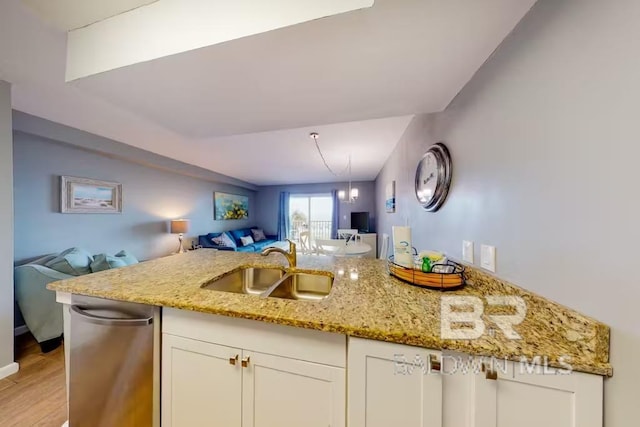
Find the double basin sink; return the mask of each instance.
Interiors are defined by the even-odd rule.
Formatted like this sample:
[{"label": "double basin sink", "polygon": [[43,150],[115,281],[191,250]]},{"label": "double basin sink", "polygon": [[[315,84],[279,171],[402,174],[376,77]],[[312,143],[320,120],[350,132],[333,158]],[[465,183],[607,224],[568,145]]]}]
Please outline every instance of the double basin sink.
[{"label": "double basin sink", "polygon": [[297,271],[288,272],[277,268],[244,267],[230,272],[219,278],[201,285],[203,289],[268,297],[272,297],[293,300],[319,301],[329,296],[333,285],[333,276],[329,275]]}]

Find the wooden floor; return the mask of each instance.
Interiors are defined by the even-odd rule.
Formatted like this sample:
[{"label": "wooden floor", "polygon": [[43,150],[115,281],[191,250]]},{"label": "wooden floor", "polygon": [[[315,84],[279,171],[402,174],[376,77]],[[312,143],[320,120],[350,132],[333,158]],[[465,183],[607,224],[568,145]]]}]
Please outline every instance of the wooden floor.
[{"label": "wooden floor", "polygon": [[17,426],[45,426],[60,427],[66,420],[66,395],[64,361],[64,355],[62,346],[53,351],[46,354],[41,353],[40,348],[31,334],[27,333],[16,337],[16,359],[20,366],[19,372],[11,376],[0,380],[0,426],[4,427]]}]

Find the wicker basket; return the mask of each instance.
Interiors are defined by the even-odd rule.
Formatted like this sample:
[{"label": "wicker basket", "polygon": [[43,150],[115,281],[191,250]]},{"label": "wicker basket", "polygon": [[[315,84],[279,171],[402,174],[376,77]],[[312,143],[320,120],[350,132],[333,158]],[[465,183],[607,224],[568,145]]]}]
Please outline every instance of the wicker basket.
[{"label": "wicker basket", "polygon": [[395,263],[391,255],[388,260],[388,268],[390,275],[394,276],[410,284],[431,289],[444,290],[450,290],[459,288],[465,285],[464,274],[464,266],[448,260],[447,265],[454,266],[454,272],[450,273],[425,273],[419,270],[408,268]]}]

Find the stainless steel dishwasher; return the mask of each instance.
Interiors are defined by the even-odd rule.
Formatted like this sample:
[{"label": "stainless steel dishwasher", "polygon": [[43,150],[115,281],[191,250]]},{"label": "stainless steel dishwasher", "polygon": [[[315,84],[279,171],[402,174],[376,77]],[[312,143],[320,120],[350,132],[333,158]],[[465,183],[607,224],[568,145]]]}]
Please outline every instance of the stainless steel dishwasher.
[{"label": "stainless steel dishwasher", "polygon": [[73,295],[70,310],[70,320],[69,423],[69,427],[132,427],[159,426],[160,414],[159,398],[160,324],[160,307]]}]

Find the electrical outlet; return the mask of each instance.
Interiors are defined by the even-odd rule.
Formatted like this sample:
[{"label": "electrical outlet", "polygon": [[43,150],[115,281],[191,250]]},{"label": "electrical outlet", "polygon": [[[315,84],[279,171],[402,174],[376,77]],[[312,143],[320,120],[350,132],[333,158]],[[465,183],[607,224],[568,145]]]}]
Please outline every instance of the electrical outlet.
[{"label": "electrical outlet", "polygon": [[496,247],[482,244],[481,247],[481,267],[492,272],[496,272]]},{"label": "electrical outlet", "polygon": [[463,240],[462,247],[462,257],[463,261],[472,264],[474,263],[474,242],[465,240]]}]

